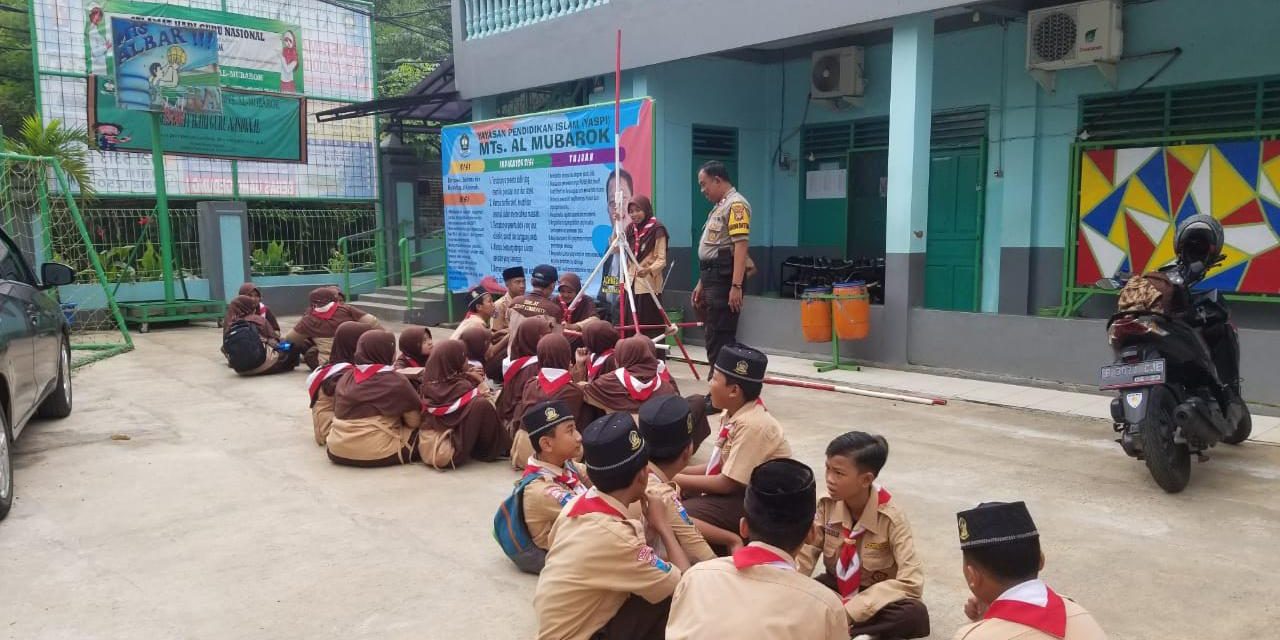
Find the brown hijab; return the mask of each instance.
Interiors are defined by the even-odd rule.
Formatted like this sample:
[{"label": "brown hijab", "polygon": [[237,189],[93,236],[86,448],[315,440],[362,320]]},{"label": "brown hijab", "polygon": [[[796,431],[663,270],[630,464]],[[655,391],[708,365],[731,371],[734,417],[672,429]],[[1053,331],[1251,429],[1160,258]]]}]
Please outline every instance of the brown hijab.
[{"label": "brown hijab", "polygon": [[633,198],[628,206],[637,206],[645,215],[643,222],[638,225],[634,223],[629,224],[625,232],[627,241],[636,256],[637,261],[644,261],[655,247],[659,238],[667,238],[669,235],[664,225],[656,219],[651,201],[648,197],[640,195]]},{"label": "brown hijab", "polygon": [[259,315],[257,303],[247,295],[239,295],[228,304],[227,312],[223,322],[224,337],[233,323],[239,320],[244,320],[255,326],[262,337],[267,338],[276,337],[274,332],[263,316]]},{"label": "brown hijab", "polygon": [[[343,322],[359,320],[366,314],[339,301],[339,292],[333,287],[323,287],[312,290],[309,296],[310,308],[294,327],[295,332],[309,339],[334,337],[337,329]],[[334,305],[323,312],[319,309],[330,304]]]},{"label": "brown hijab", "polygon": [[[555,298],[562,310],[562,321],[568,324],[576,324],[596,315],[595,304],[589,296],[582,296],[570,315],[569,310],[569,304],[565,302],[558,294]],[[559,282],[560,287],[568,286],[576,294],[582,290],[581,278],[575,273],[567,272],[560,275]]]},{"label": "brown hijab", "polygon": [[490,339],[490,331],[482,326],[474,325],[455,335],[456,339],[464,345],[466,359],[478,362],[483,367]]},{"label": "brown hijab", "polygon": [[537,353],[539,360],[539,373],[526,383],[523,389],[521,401],[514,414],[515,419],[520,419],[527,411],[538,403],[550,400],[563,400],[578,419],[583,402],[583,393],[580,387],[567,378],[558,382],[547,378],[544,374],[545,369],[560,369],[567,372],[573,364],[573,355],[571,345],[563,335],[552,333],[540,339],[537,348]]},{"label": "brown hijab", "polygon": [[422,400],[429,406],[447,406],[477,386],[474,380],[466,375],[467,359],[466,348],[461,341],[447,340],[434,346],[432,352],[427,361],[420,393]]},{"label": "brown hijab", "polygon": [[261,291],[253,282],[246,282],[241,285],[237,295],[248,296],[255,293],[261,298]]},{"label": "brown hijab", "polygon": [[[345,372],[336,387],[335,400],[335,417],[339,419],[356,419],[383,416],[399,417],[405,413],[419,409],[421,404],[417,393],[406,379],[399,375],[389,375],[390,367],[394,359],[396,346],[395,336],[389,332],[375,329],[364,333],[358,339],[354,362],[357,366]],[[385,372],[377,372],[380,367],[386,367]]]},{"label": "brown hijab", "polygon": [[625,371],[623,378],[630,380],[631,386],[627,386],[614,371],[603,371],[585,389],[585,396],[598,406],[612,412],[616,411],[635,412],[643,402],[651,397],[676,393],[674,386],[665,382],[654,382],[658,377],[658,363],[649,339],[643,336],[634,336],[619,341],[615,355],[618,366],[615,370]]},{"label": "brown hijab", "polygon": [[550,320],[544,317],[535,316],[525,319],[520,325],[512,338],[511,357],[513,359],[536,355],[538,341],[544,336],[551,332],[552,326]]},{"label": "brown hijab", "polygon": [[536,356],[538,344],[542,337],[550,333],[552,324],[548,318],[535,316],[526,319],[520,324],[512,338],[512,349],[510,361],[502,363],[505,369],[503,375],[504,380],[503,389],[496,404],[501,423],[508,426],[509,430],[517,408],[521,401],[525,384],[536,377],[539,368],[536,364],[517,368],[514,361],[530,356]]},{"label": "brown hijab", "polygon": [[424,343],[430,344],[431,336],[428,328],[421,326],[407,326],[400,334],[398,343],[400,355],[395,364],[396,368],[415,368],[425,366],[426,358],[421,355]]},{"label": "brown hijab", "polygon": [[[352,321],[342,322],[335,333],[334,340],[327,365],[331,365],[343,363],[352,363],[355,356],[358,341],[363,334],[374,329],[372,327],[363,323]],[[320,387],[326,395],[334,396],[336,392],[336,387],[341,378],[341,375],[334,375],[323,380]]]}]

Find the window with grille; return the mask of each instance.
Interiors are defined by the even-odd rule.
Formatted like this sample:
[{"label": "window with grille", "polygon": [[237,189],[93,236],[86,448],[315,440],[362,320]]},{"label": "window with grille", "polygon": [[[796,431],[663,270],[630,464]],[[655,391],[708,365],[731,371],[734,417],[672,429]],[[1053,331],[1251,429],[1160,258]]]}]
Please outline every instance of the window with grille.
[{"label": "window with grille", "polygon": [[1280,128],[1280,77],[1227,83],[1164,88],[1137,92],[1085,97],[1081,99],[1080,124],[1091,142],[1143,138],[1166,138],[1221,133],[1273,132]]},{"label": "window with grille", "polygon": [[811,126],[805,128],[802,141],[802,153],[807,160],[811,156],[815,162],[838,160],[844,160],[851,147],[852,137],[852,130],[848,122],[843,124]]},{"label": "window with grille", "polygon": [[695,125],[692,129],[692,141],[693,155],[701,157],[708,157],[723,160],[734,160],[737,156],[737,129],[703,126]]}]

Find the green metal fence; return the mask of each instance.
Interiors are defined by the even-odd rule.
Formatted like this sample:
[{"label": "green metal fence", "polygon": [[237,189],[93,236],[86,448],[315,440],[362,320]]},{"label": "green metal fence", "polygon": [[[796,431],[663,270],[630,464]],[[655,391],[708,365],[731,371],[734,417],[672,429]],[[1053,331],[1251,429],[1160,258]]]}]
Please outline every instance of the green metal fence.
[{"label": "green metal fence", "polygon": [[[154,209],[136,208],[119,208],[95,206],[83,209],[84,221],[109,281],[117,284],[160,280],[162,276],[162,264],[157,220]],[[170,213],[174,260],[183,277],[202,277],[196,209],[171,209]],[[81,271],[81,277],[92,276],[86,271]]]},{"label": "green metal fence", "polygon": [[371,285],[375,288],[386,285],[386,255],[383,230],[380,226],[373,229],[339,238],[333,260],[334,273],[341,273],[344,293],[349,299],[356,290]]},{"label": "green metal fence", "polygon": [[[381,243],[380,234],[372,233],[379,227],[375,208],[363,207],[324,209],[251,208],[248,213],[248,231],[251,255],[250,259],[252,276],[274,276],[308,274],[326,274],[342,275],[351,272],[377,272],[385,274],[385,268],[378,269],[378,263],[386,253],[372,250],[375,244]],[[345,238],[347,246],[339,246]]]},{"label": "green metal fence", "polygon": [[[402,236],[399,241],[399,253],[401,260],[401,275],[405,293],[405,310],[413,310],[415,296],[425,296],[428,292],[439,290],[446,303],[447,317],[451,323],[454,319],[452,297],[447,290],[447,253],[444,245],[419,250],[414,247],[414,238]],[[414,270],[413,265],[421,263],[429,263],[439,259],[439,265]],[[433,240],[444,239],[443,230],[428,238]]]}]

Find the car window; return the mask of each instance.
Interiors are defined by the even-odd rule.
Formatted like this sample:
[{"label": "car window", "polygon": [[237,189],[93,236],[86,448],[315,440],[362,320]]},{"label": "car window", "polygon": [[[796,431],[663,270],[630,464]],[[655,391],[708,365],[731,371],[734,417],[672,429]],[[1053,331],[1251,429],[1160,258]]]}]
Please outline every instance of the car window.
[{"label": "car window", "polygon": [[21,257],[20,253],[16,250],[7,237],[0,237],[0,280],[6,280],[20,282],[34,286],[34,280]]}]

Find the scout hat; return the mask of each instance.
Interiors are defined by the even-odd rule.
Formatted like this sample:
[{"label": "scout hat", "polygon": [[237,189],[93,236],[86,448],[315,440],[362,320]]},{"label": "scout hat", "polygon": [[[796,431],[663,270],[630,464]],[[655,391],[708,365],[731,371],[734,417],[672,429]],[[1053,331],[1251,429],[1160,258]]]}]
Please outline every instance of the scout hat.
[{"label": "scout hat", "polygon": [[757,383],[762,383],[764,378],[768,362],[767,356],[761,351],[740,343],[734,343],[720,348],[715,364],[715,369],[727,376],[744,382]]},{"label": "scout hat", "polygon": [[636,473],[648,463],[649,451],[645,441],[630,414],[625,412],[610,413],[597,419],[588,425],[582,434],[583,455],[589,474],[594,478],[603,475],[616,478]]},{"label": "scout hat", "polygon": [[574,419],[574,415],[564,403],[559,401],[545,401],[537,404],[530,408],[522,417],[521,426],[528,434],[531,440],[535,441],[540,437],[547,434],[559,424]]},{"label": "scout hat", "polygon": [[996,502],[983,503],[972,509],[957,513],[958,532],[962,550],[976,548],[1028,539],[1038,539],[1038,531],[1024,502],[1019,501],[1010,503]]},{"label": "scout hat", "polygon": [[503,280],[507,281],[518,278],[525,278],[525,272],[523,266],[516,266],[505,269],[502,273]]},{"label": "scout hat", "polygon": [[670,459],[680,454],[691,441],[693,426],[689,402],[677,394],[651,398],[643,403],[638,410],[639,428],[649,446],[651,458]]},{"label": "scout hat", "polygon": [[468,293],[467,307],[468,311],[473,311],[483,300],[486,295],[490,294],[483,285],[478,285],[470,290]]},{"label": "scout hat", "polygon": [[745,510],[751,520],[776,523],[811,522],[816,514],[816,488],[814,474],[807,465],[789,458],[776,458],[756,466],[751,474],[744,501]]},{"label": "scout hat", "polygon": [[557,270],[553,265],[541,264],[534,268],[532,274],[532,284],[536,287],[543,287],[548,286],[557,282],[558,276]]}]

